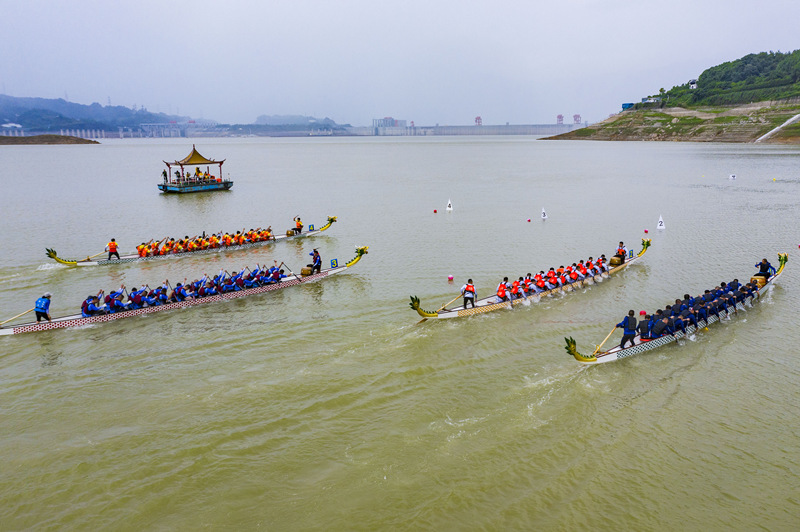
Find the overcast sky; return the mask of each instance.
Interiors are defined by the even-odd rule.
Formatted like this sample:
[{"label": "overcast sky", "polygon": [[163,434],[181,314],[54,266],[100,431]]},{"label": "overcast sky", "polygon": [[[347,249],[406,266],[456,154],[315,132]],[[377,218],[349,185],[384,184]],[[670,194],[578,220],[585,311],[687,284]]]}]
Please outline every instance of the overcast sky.
[{"label": "overcast sky", "polygon": [[610,0],[487,1],[415,0],[258,0],[136,0],[82,1],[0,0],[0,90],[7,95],[68,99],[73,102],[144,106],[149,110],[217,120],[224,123],[252,123],[260,114],[304,114],[356,125],[370,125],[373,118],[391,116],[421,125],[467,125],[480,115],[484,124],[554,123],[559,112],[571,122],[573,113],[596,122],[619,110],[621,104],[685,82],[711,66],[762,51],[791,51],[800,47],[800,0],[673,0],[665,2]]}]

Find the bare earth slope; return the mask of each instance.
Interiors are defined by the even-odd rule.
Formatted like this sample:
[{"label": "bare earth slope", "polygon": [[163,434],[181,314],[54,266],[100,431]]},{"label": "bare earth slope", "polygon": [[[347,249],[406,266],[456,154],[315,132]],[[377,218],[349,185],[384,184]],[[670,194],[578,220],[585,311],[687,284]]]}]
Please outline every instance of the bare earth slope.
[{"label": "bare earth slope", "polygon": [[[736,107],[688,109],[682,108],[660,108],[624,111],[601,122],[587,127],[549,138],[556,139],[671,141],[720,142],[746,143],[755,141],[768,132],[781,125],[800,112],[800,101],[783,101],[779,102],[760,102]],[[774,143],[800,144],[800,122],[795,122],[784,127],[761,142]]]}]

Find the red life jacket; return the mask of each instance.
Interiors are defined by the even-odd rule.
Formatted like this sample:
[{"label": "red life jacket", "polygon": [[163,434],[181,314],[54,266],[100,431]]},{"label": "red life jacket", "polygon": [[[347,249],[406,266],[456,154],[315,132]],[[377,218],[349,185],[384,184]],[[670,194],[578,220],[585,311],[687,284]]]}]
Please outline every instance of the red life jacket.
[{"label": "red life jacket", "polygon": [[541,274],[537,274],[534,276],[534,280],[537,281],[537,282],[542,280],[542,276]]},{"label": "red life jacket", "polygon": [[467,292],[471,292],[474,296],[475,292],[474,285],[468,284],[466,284],[465,287],[464,291]]},{"label": "red life jacket", "polygon": [[113,253],[117,251],[117,243],[115,242],[109,242],[108,245],[108,249],[110,253]]},{"label": "red life jacket", "polygon": [[506,285],[504,282],[499,284],[497,291],[497,296],[503,299],[506,295]]},{"label": "red life jacket", "polygon": [[621,247],[617,249],[616,252],[617,255],[626,256],[626,252],[624,248]]},{"label": "red life jacket", "polygon": [[519,285],[520,285],[519,281],[514,281],[512,284],[512,286],[511,293],[515,295],[518,294],[519,290]]},{"label": "red life jacket", "polygon": [[543,279],[539,279],[536,283],[537,286],[541,289],[545,289],[546,287],[545,283]]},{"label": "red life jacket", "polygon": [[586,268],[590,270],[593,268],[593,265],[591,261],[587,261],[586,264]]},{"label": "red life jacket", "polygon": [[582,264],[578,266],[578,268],[582,275],[586,276],[588,272],[587,271],[586,267]]},{"label": "red life jacket", "polygon": [[569,274],[569,276],[573,281],[577,280],[578,276],[577,272],[573,271],[572,270]]}]

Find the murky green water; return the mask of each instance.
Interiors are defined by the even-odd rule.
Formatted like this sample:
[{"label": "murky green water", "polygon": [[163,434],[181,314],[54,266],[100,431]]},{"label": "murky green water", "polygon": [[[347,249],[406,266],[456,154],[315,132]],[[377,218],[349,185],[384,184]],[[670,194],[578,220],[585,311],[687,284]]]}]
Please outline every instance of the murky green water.
[{"label": "murky green water", "polygon": [[[43,291],[52,291],[54,316],[72,313],[90,291],[186,278],[276,259],[298,269],[317,246],[325,259],[350,260],[356,245],[370,245],[370,254],[349,272],[322,282],[244,299],[73,330],[0,337],[0,530],[44,529],[489,530],[660,530],[795,529],[800,517],[800,366],[797,322],[800,149],[788,147],[633,143],[554,142],[499,137],[415,139],[195,139],[206,157],[227,159],[224,168],[236,182],[232,192],[178,197],[160,195],[156,188],[163,161],[186,156],[193,141],[123,141],[94,146],[0,147],[3,252],[0,256],[0,320],[29,308]],[[653,310],[680,295],[752,273],[752,263],[790,251],[788,268],[765,302],[687,343],[607,365],[586,368],[564,354],[563,336],[573,336],[585,351],[600,341],[629,308]],[[611,251],[620,239],[637,249],[645,228],[654,242],[643,261],[619,276],[585,290],[516,309],[463,320],[423,323],[406,305],[413,293],[430,309],[451,299],[468,276],[474,278],[480,296],[491,292],[504,275],[515,276]],[[69,269],[47,262],[43,248],[54,247],[65,258],[97,253],[114,236],[126,251],[145,239],[268,225],[285,230],[296,213],[317,226],[330,214],[340,219],[324,236],[240,252],[115,267]],[[654,231],[660,214],[668,228]],[[442,213],[449,198],[455,211]]]}]

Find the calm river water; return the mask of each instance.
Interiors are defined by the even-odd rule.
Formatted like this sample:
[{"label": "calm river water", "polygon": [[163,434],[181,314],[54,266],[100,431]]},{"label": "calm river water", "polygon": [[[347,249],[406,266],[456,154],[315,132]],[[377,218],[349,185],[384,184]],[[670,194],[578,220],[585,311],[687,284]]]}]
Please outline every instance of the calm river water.
[{"label": "calm river water", "polygon": [[[29,308],[44,291],[53,292],[52,314],[73,313],[87,293],[176,279],[278,259],[297,270],[316,246],[325,260],[349,261],[356,245],[369,245],[369,255],[344,275],[275,293],[84,328],[0,338],[0,529],[522,530],[795,530],[800,519],[800,359],[798,355],[800,150],[796,147],[667,143],[550,142],[527,138],[425,138],[191,139],[107,141],[98,146],[0,146],[3,252],[0,256],[0,320]],[[607,365],[583,367],[563,351],[563,336],[574,336],[583,352],[592,350],[629,309],[652,310],[687,292],[697,293],[731,277],[748,278],[763,256],[777,264],[777,252],[790,252],[788,269],[763,303],[691,341]],[[407,305],[411,294],[430,310],[453,298],[469,276],[482,296],[494,290],[500,279],[612,251],[620,239],[638,252],[643,235],[654,240],[644,259],[621,275],[582,291],[516,309],[467,319],[423,322]],[[318,226],[331,214],[340,220],[322,236],[252,250],[113,267],[67,268],[48,261],[45,246],[74,259],[101,251],[112,236],[126,252],[145,239],[270,225],[285,231],[295,214]],[[193,141],[204,156],[227,160],[223,170],[236,182],[231,192],[166,197],[156,189],[163,163],[187,156]],[[667,229],[654,230],[660,215]]]}]

